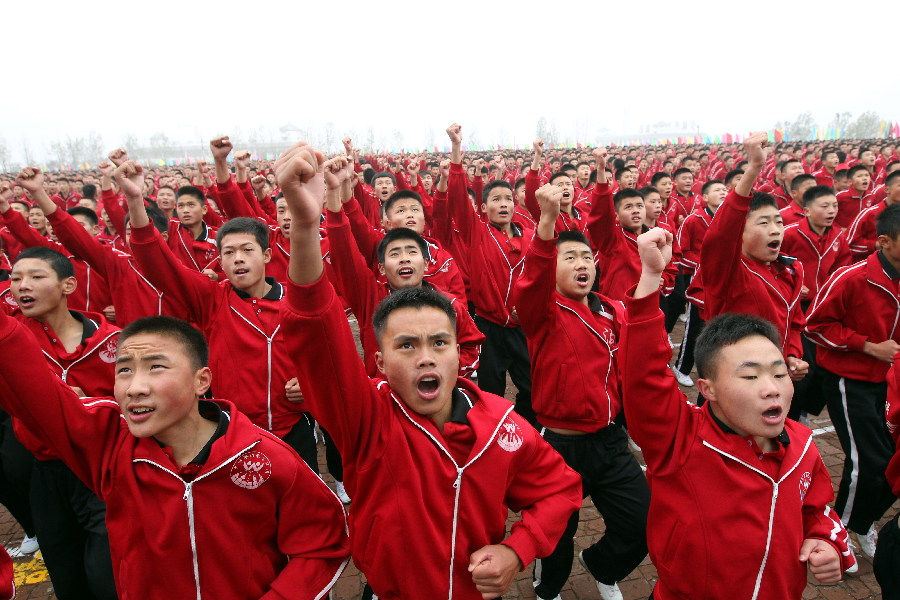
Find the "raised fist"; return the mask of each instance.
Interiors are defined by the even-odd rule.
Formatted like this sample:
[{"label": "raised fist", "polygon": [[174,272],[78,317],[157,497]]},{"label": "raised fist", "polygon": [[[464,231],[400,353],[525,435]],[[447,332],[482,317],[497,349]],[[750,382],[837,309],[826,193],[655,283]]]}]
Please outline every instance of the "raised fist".
[{"label": "raised fist", "polygon": [[26,167],[21,170],[16,179],[16,183],[21,186],[27,191],[32,194],[43,190],[44,177],[41,171],[38,167]]},{"label": "raised fist", "polygon": [[462,139],[461,134],[461,127],[458,123],[454,123],[448,127],[446,131],[450,139],[452,144],[460,144]]},{"label": "raised fist", "polygon": [[233,145],[227,136],[221,136],[223,137],[216,138],[210,141],[210,149],[215,161],[219,161],[227,159],[228,154],[232,151]]},{"label": "raised fist", "polygon": [[108,157],[113,164],[117,167],[129,160],[128,154],[126,150],[121,148],[118,148],[109,153]]}]

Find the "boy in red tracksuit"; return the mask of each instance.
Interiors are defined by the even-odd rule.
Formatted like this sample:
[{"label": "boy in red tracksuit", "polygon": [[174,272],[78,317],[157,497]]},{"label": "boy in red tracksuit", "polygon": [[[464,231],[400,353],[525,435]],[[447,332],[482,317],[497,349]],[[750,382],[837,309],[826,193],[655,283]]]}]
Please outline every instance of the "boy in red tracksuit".
[{"label": "boy in red tracksuit", "polygon": [[[114,282],[109,291],[117,325],[123,327],[140,317],[164,314],[181,314],[184,310],[171,295],[167,295],[152,285],[136,266],[131,256],[118,251],[89,234],[71,215],[57,207],[40,189],[32,195],[45,212],[60,243],[107,281]],[[156,209],[154,223],[163,236],[167,235],[168,223]],[[128,229],[126,225],[125,234],[128,239]]]},{"label": "boy in red tracksuit", "polygon": [[[699,265],[701,250],[706,233],[710,226],[714,216],[727,195],[727,189],[724,183],[718,180],[708,180],[701,189],[701,195],[704,201],[704,207],[696,209],[683,220],[674,239],[673,247],[680,248],[680,257],[676,252],[675,256],[680,262],[679,267],[680,275],[686,279],[682,289],[687,290]],[[705,323],[701,315],[699,306],[691,301],[688,307],[688,314],[683,337],[673,371],[679,383],[688,387],[694,386],[690,374],[694,367],[694,350],[697,338],[700,334]],[[666,327],[669,332],[674,325],[674,320],[678,315],[667,314]]]},{"label": "boy in red tracksuit", "polygon": [[[571,178],[562,171],[554,174],[548,179],[548,183],[559,186],[563,194],[559,214],[559,219],[555,226],[556,232],[567,231],[575,231],[584,232],[587,225],[587,215],[583,207],[576,206],[576,194]],[[543,140],[535,140],[533,144],[534,154],[532,164],[525,176],[525,205],[533,220],[540,221],[541,208],[536,198],[536,191],[541,186],[539,172],[541,166],[543,151]]]},{"label": "boy in red tracksuit", "polygon": [[866,167],[862,165],[856,165],[848,170],[847,177],[849,181],[849,188],[837,193],[837,199],[839,203],[839,209],[836,224],[845,229],[851,226],[856,217],[864,210],[872,205],[873,197],[870,189],[871,175]]},{"label": "boy in red tracksuit", "polygon": [[339,501],[286,444],[252,424],[228,401],[197,401],[209,388],[211,376],[206,363],[207,349],[202,335],[186,323],[167,317],[151,317],[133,322],[122,334],[115,360],[115,397],[81,399],[48,370],[32,337],[16,320],[0,315],[0,344],[17,348],[18,361],[0,360],[0,405],[18,418],[60,457],[109,506],[106,516],[115,571],[111,574],[121,598],[214,598],[218,600],[324,598],[347,563],[347,525]]},{"label": "boy in red tracksuit", "polygon": [[699,267],[689,290],[689,296],[702,305],[701,314],[706,321],[726,312],[733,312],[757,315],[773,323],[782,337],[782,348],[793,380],[798,381],[806,375],[809,366],[803,359],[801,336],[805,321],[800,305],[800,297],[803,285],[803,268],[799,262],[779,253],[783,237],[783,226],[776,202],[769,195],[752,192],[752,186],[765,163],[766,134],[758,133],[749,137],[743,145],[750,158],[743,177],[718,209],[704,239]]},{"label": "boy in red tracksuit", "polygon": [[[881,587],[884,600],[897,600],[900,596],[900,513],[892,520],[883,526],[877,543],[877,549],[873,563],[873,569],[877,580]],[[895,450],[886,470],[886,477],[896,497],[900,497],[900,371],[897,366],[897,358],[887,374],[888,389],[886,409],[887,428],[893,439]]]},{"label": "boy in red tracksuit", "polygon": [[[667,220],[676,227],[680,226],[681,222],[696,208],[696,197],[693,191],[694,181],[694,176],[690,169],[682,167],[676,170],[672,176],[674,187],[669,198],[669,206],[667,210]],[[599,180],[599,170],[598,172],[598,182]]]},{"label": "boy in red tracksuit", "polygon": [[186,267],[209,275],[216,274],[215,280],[219,279],[216,265],[218,254],[216,243],[216,229],[208,225],[203,218],[209,209],[204,192],[193,186],[181,186],[176,193],[176,211],[179,222],[171,221],[167,242],[170,249]]},{"label": "boy in red tracksuit", "polygon": [[697,343],[698,385],[708,401],[704,407],[692,406],[678,388],[668,366],[671,354],[658,299],[658,281],[672,253],[668,233],[656,228],[638,238],[643,268],[640,281],[626,302],[626,321],[621,342],[620,371],[629,433],[642,448],[652,493],[648,524],[648,549],[659,576],[652,596],[655,600],[745,598],[800,600],[807,585],[807,569],[819,583],[837,582],[842,572],[856,564],[843,527],[827,503],[833,498],[830,477],[807,427],[785,418],[793,391],[781,347],[781,336],[770,323],[750,315],[725,315],[709,322]]},{"label": "boy in red tracksuit", "polygon": [[838,211],[838,203],[832,188],[825,186],[813,186],[804,193],[803,200],[806,218],[785,227],[781,249],[785,254],[797,258],[803,265],[805,290],[801,291],[801,304],[805,312],[828,277],[839,268],[851,263],[850,249],[845,233],[838,228],[833,227]]},{"label": "boy in red tracksuit", "polygon": [[815,178],[811,175],[803,174],[794,178],[790,185],[790,195],[791,199],[790,203],[779,211],[782,217],[783,223],[786,227],[806,218],[805,208],[803,198],[805,191],[816,185]]},{"label": "boy in red tracksuit", "polygon": [[[69,299],[71,309],[100,312],[112,303],[108,282],[99,274],[95,272],[87,262],[76,258],[63,245],[44,236],[28,225],[18,212],[9,209],[9,204],[0,199],[0,211],[4,222],[12,235],[24,248],[40,246],[51,248],[65,255],[72,261],[79,284]],[[43,189],[43,176],[36,167],[27,167],[20,172],[17,181],[31,193],[33,197],[40,197],[42,202],[53,204]],[[15,255],[9,257],[15,260]]]},{"label": "boy in red tracksuit", "polygon": [[285,291],[280,283],[264,275],[270,253],[265,225],[256,219],[239,218],[231,220],[220,229],[218,243],[222,248],[223,267],[228,281],[214,282],[182,264],[149,221],[140,194],[141,170],[129,160],[118,167],[115,176],[128,201],[131,230],[131,246],[138,265],[153,284],[174,297],[187,311],[177,316],[196,324],[210,339],[210,361],[214,388],[217,395],[234,398],[237,405],[256,425],[282,438],[303,456],[314,470],[316,464],[311,422],[304,412],[300,387],[287,356],[278,313]]},{"label": "boy in red tracksuit", "polygon": [[900,332],[897,327],[900,313],[897,297],[900,280],[900,206],[894,204],[879,215],[876,227],[880,249],[865,260],[835,272],[819,291],[807,320],[807,336],[818,345],[816,361],[823,374],[822,392],[845,455],[845,461],[835,507],[848,529],[857,533],[863,553],[874,555],[877,535],[874,525],[892,504],[895,499],[885,478],[885,470],[894,452],[893,443],[884,427],[887,370],[900,350]]},{"label": "boy in red tracksuit", "polygon": [[[11,317],[20,322],[23,334],[32,337],[31,345],[38,348],[36,361],[48,365],[53,374],[66,386],[70,386],[78,396],[91,396],[112,391],[115,358],[119,330],[107,322],[101,314],[69,310],[67,299],[78,284],[71,261],[55,250],[39,246],[23,250],[16,259],[10,279],[10,291],[20,310]],[[113,571],[105,522],[106,509],[102,502],[60,461],[61,457],[30,423],[17,419],[15,411],[9,410],[12,415],[15,435],[37,459],[31,477],[30,501],[36,534],[57,595],[61,599],[116,599],[116,592],[111,582]],[[3,348],[15,348],[15,359],[9,354],[6,361],[12,368],[29,369],[18,345],[5,343]],[[21,175],[26,186],[33,182]]]},{"label": "boy in red tracksuit", "polygon": [[[328,191],[326,198],[326,224],[329,238],[336,248],[331,256],[336,288],[341,290],[358,322],[367,373],[371,377],[377,376],[375,357],[378,348],[372,324],[372,317],[379,303],[386,297],[397,290],[424,286],[435,289],[449,298],[456,312],[456,336],[460,346],[460,376],[468,377],[477,369],[480,351],[484,338],[469,315],[466,304],[446,291],[424,280],[428,246],[426,241],[413,230],[402,227],[391,228],[378,245],[377,252],[383,284],[377,280],[354,242],[350,224],[341,208],[340,186],[351,173],[342,167],[337,174],[325,172]],[[351,195],[347,202],[354,202]]]},{"label": "boy in red tracksuit", "polygon": [[[599,288],[600,293],[614,300],[622,300],[627,289],[637,281],[640,271],[639,261],[634,240],[644,229],[645,209],[642,195],[637,190],[626,188],[621,190],[613,197],[605,177],[606,148],[594,149],[598,178],[591,197],[591,206],[587,221],[587,234],[595,250],[600,271]],[[668,267],[661,283],[665,295],[670,294],[674,287],[677,270],[674,266]]]},{"label": "boy in red tracksuit", "polygon": [[877,236],[875,224],[878,216],[889,206],[900,203],[900,170],[890,173],[885,180],[885,188],[887,192],[884,201],[874,205],[862,211],[847,231],[847,235],[854,262],[858,262],[864,260],[875,251],[875,244]]},{"label": "boy in red tracksuit", "polygon": [[534,233],[533,229],[513,217],[515,207],[512,188],[504,181],[491,182],[484,187],[480,207],[486,218],[483,222],[476,213],[467,193],[466,177],[462,166],[461,127],[455,123],[446,130],[451,140],[451,162],[448,180],[448,197],[449,213],[460,232],[461,247],[469,250],[466,258],[472,293],[471,301],[476,305],[475,322],[486,338],[482,348],[478,377],[478,383],[482,390],[501,396],[505,393],[507,371],[518,390],[516,397],[516,411],[532,423],[536,422],[531,406],[531,386],[527,342],[519,326],[512,295],[515,281],[521,273],[525,253]]},{"label": "boy in red tracksuit", "polygon": [[[484,392],[458,376],[459,361],[453,323],[455,312],[446,297],[422,287],[392,293],[380,306],[373,320],[380,347],[377,361],[384,380],[370,380],[365,373],[343,311],[323,271],[316,233],[325,197],[324,170],[332,168],[340,159],[325,164],[323,155],[301,142],[284,153],[275,166],[293,217],[290,281],[283,317],[288,343],[300,377],[309,379],[307,400],[316,418],[331,432],[346,463],[348,490],[355,499],[351,514],[352,554],[375,594],[382,600],[415,598],[469,600],[502,596],[515,576],[537,556],[549,554],[580,499],[577,477],[525,420],[514,413],[508,401]],[[524,513],[506,536],[508,509]]]},{"label": "boy in red tracksuit", "polygon": [[[516,283],[516,307],[528,341],[532,370],[534,408],[544,437],[582,477],[583,495],[589,495],[607,523],[604,536],[579,556],[596,581],[603,599],[622,598],[616,582],[626,577],[647,556],[645,523],[650,494],[641,468],[629,450],[627,434],[613,421],[622,409],[615,358],[622,304],[590,292],[596,276],[592,250],[584,234],[568,231],[556,232],[564,191],[550,183],[537,190],[536,199],[542,205],[537,233],[526,255],[525,270]],[[573,538],[580,518],[575,512],[554,552],[535,565],[535,584],[538,598],[557,598],[570,574],[574,552]]]}]

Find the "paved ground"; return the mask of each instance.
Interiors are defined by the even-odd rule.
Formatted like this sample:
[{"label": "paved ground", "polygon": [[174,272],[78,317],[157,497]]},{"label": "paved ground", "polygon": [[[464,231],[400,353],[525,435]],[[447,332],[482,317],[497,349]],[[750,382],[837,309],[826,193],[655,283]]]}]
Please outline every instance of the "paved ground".
[{"label": "paved ground", "polygon": [[[802,597],[806,600],[881,599],[880,589],[872,573],[871,560],[863,556],[860,560],[859,572],[834,585],[826,586],[809,585]],[[47,573],[40,558],[15,558],[17,599],[38,599],[55,598]],[[832,480],[836,490],[843,457],[836,435],[832,432],[826,411],[819,417],[814,417],[809,426],[816,432],[815,441],[832,476]],[[656,570],[647,558],[642,565],[619,585],[626,600],[647,598],[656,579]],[[594,600],[600,597],[592,577],[583,570],[576,560],[569,582],[562,592],[563,600]],[[587,499],[581,513],[581,519],[576,538],[576,551],[590,545],[602,536],[604,529],[603,520]],[[356,600],[360,598],[365,579],[351,564],[333,589],[334,600]],[[0,543],[9,548],[18,545],[23,532],[0,505]],[[531,583],[531,568],[521,573],[505,599],[535,599]],[[878,526],[883,524],[897,513],[899,501]],[[320,453],[320,463],[323,474],[326,470],[323,449]],[[692,398],[696,396],[695,387],[683,389]],[[326,474],[325,479],[330,486],[334,481]],[[506,396],[511,397],[514,390],[510,387]]]}]

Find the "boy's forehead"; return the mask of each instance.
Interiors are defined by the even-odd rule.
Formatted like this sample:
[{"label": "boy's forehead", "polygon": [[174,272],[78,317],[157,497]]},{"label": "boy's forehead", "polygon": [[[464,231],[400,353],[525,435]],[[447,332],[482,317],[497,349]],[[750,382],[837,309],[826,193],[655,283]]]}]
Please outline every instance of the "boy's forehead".
[{"label": "boy's forehead", "polygon": [[456,335],[449,317],[443,310],[433,306],[423,306],[421,307],[405,307],[399,308],[390,313],[385,322],[383,337],[389,339],[402,335],[435,335],[441,333],[448,333]]},{"label": "boy's forehead", "polygon": [[149,332],[142,332],[130,336],[120,343],[118,347],[118,354],[121,358],[124,355],[138,355],[150,353],[156,354],[175,355],[185,355],[187,354],[181,342],[173,336],[161,333]]},{"label": "boy's forehead", "polygon": [[246,232],[236,232],[227,234],[221,239],[221,248],[242,246],[245,244],[253,244],[259,247],[259,243],[254,235]]},{"label": "boy's forehead", "polygon": [[587,253],[593,255],[591,248],[585,243],[572,240],[573,241],[567,241],[561,242],[558,246],[558,255]]},{"label": "boy's forehead", "polygon": [[23,258],[15,262],[13,266],[12,273],[18,274],[25,272],[49,272],[54,271],[47,261],[40,258]]}]

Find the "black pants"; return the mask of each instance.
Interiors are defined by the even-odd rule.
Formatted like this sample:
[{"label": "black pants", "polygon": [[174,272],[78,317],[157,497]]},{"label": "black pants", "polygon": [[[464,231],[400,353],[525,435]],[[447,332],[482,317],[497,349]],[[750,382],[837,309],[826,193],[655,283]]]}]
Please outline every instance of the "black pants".
[{"label": "black pants", "polygon": [[61,461],[36,461],[32,482],[32,511],[43,558],[53,584],[56,597],[60,600],[113,600],[117,598],[114,582],[105,520],[106,506]]},{"label": "black pants", "polygon": [[802,335],[803,358],[809,365],[809,370],[807,374],[802,380],[794,382],[794,395],[788,417],[795,420],[799,419],[801,412],[805,412],[816,415],[820,414],[826,403],[822,388],[822,371],[816,364],[816,344]]},{"label": "black pants", "polygon": [[841,377],[821,368],[823,389],[831,419],[845,455],[844,465],[835,505],[835,509],[847,527],[858,534],[865,534],[874,522],[880,519],[892,504],[895,498],[885,477],[885,470],[894,453],[894,445],[885,423],[885,411],[887,383],[874,383]]},{"label": "black pants", "polygon": [[886,524],[880,531],[875,556],[873,560],[873,568],[876,579],[881,587],[883,600],[900,600],[900,513],[894,519]]},{"label": "black pants", "polygon": [[675,364],[675,369],[686,375],[690,374],[694,367],[694,351],[697,339],[701,333],[705,325],[705,321],[701,318],[699,308],[690,302],[688,312],[688,317],[685,327],[684,335]]},{"label": "black pants", "polygon": [[[646,526],[650,495],[646,479],[639,465],[629,450],[627,437],[622,429],[613,424],[595,433],[581,436],[559,434],[545,429],[543,433],[545,440],[560,453],[568,465],[581,475],[583,496],[589,495],[604,519],[606,530],[604,536],[592,546],[584,550],[583,557],[592,576],[603,584],[611,585],[624,578],[636,568],[647,555]],[[555,598],[570,576],[574,554],[574,539],[579,520],[579,512],[572,515],[560,540],[552,554],[535,562],[535,579],[540,581],[535,593],[542,598]]]},{"label": "black pants", "polygon": [[343,482],[344,478],[344,474],[341,455],[329,433],[325,429],[320,427],[324,440],[326,460],[326,464],[329,472],[335,481]]},{"label": "black pants", "polygon": [[32,473],[35,460],[33,455],[20,443],[13,433],[12,420],[5,412],[0,417],[0,502],[18,522],[28,537],[35,537],[35,530],[30,503],[30,492]]},{"label": "black pants", "polygon": [[691,274],[677,274],[675,279],[673,292],[668,296],[662,298],[662,308],[665,315],[665,326],[667,333],[671,333],[679,317],[685,310],[687,301],[686,296],[686,292],[692,276]]},{"label": "black pants", "polygon": [[537,426],[536,417],[532,407],[531,398],[530,361],[525,335],[519,327],[510,328],[503,327],[476,315],[475,322],[479,329],[486,337],[482,347],[478,372],[478,385],[482,390],[501,396],[505,395],[507,371],[518,391],[515,401],[515,411],[535,426]]},{"label": "black pants", "polygon": [[314,433],[313,421],[309,413],[303,413],[299,421],[283,436],[282,440],[294,449],[311,469],[318,475],[320,474],[318,465],[317,450]]}]

